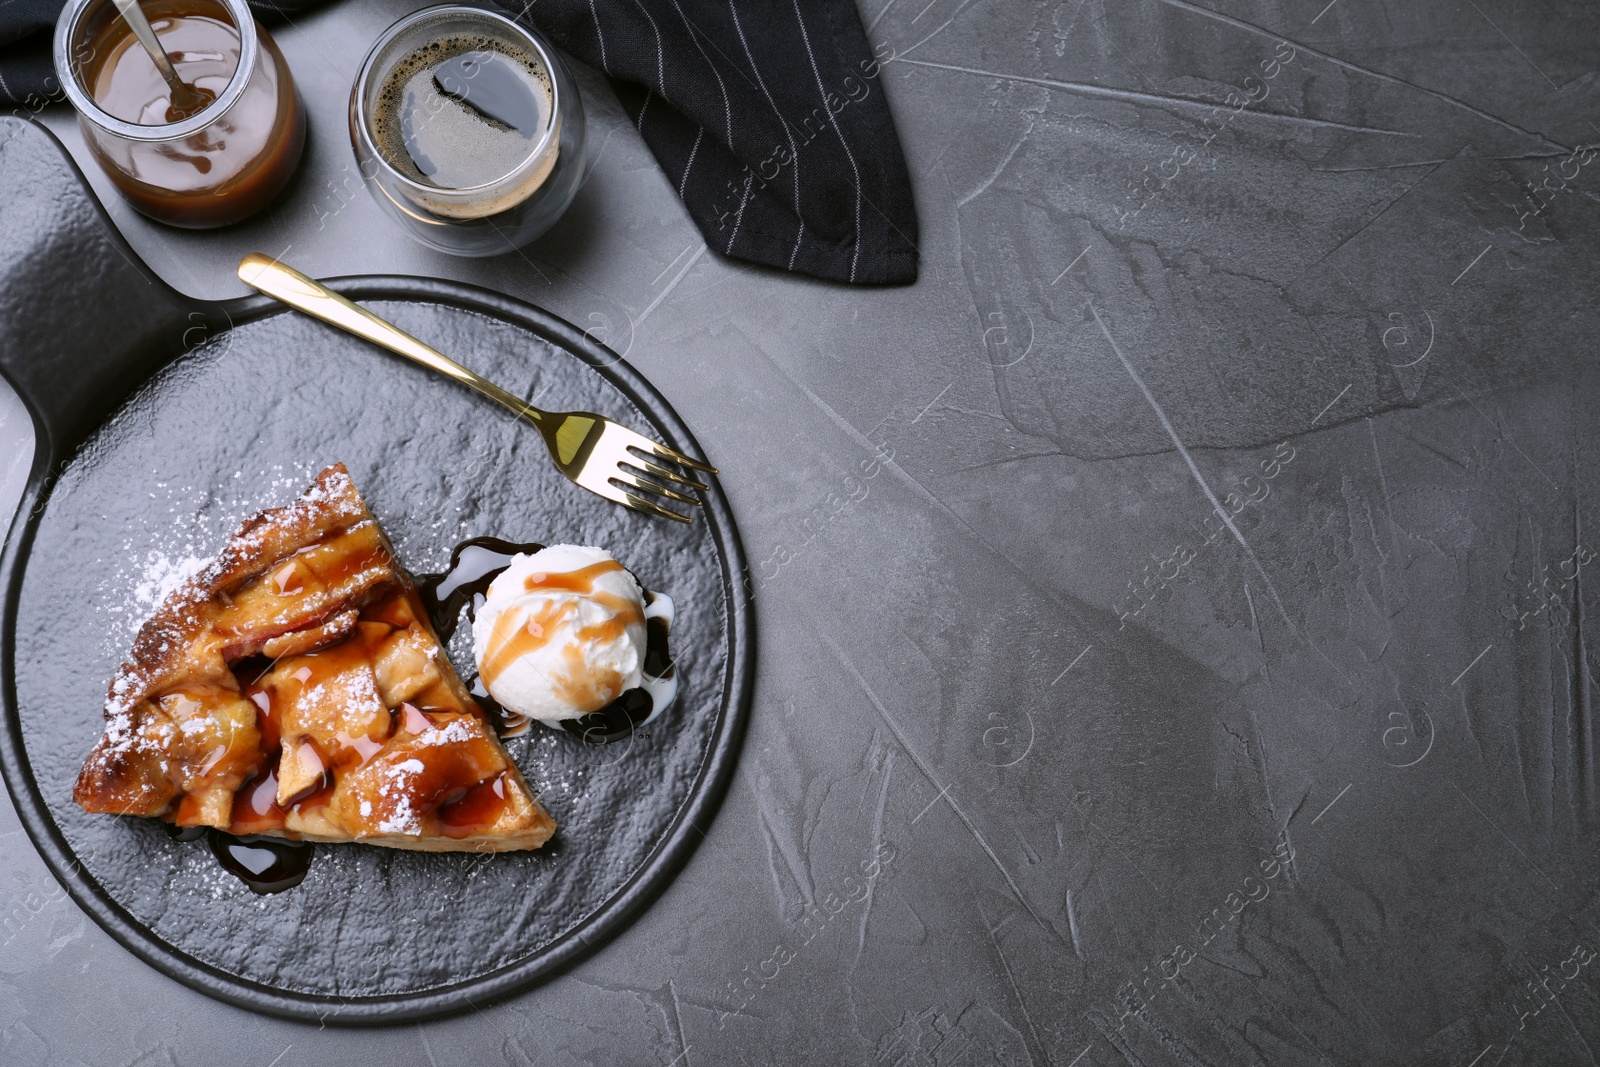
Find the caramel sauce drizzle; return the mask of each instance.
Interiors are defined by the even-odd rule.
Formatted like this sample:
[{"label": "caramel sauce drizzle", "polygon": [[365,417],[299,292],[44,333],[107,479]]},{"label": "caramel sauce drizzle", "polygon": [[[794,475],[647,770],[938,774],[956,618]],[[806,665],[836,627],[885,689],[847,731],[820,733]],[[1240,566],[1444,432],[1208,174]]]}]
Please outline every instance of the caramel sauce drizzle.
[{"label": "caramel sauce drizzle", "polygon": [[510,665],[522,657],[544,648],[555,634],[559,626],[576,612],[576,602],[545,602],[532,612],[504,611],[497,620],[486,643],[486,655],[480,673],[486,684],[492,686]]},{"label": "caramel sauce drizzle", "polygon": [[584,595],[592,593],[594,579],[605,573],[623,570],[621,563],[614,560],[603,560],[574,571],[549,573],[537,572],[529,575],[524,581],[524,589],[529,592],[548,590],[569,591]]},{"label": "caramel sauce drizzle", "polygon": [[[538,572],[525,577],[523,587],[526,592],[562,591],[584,596],[610,613],[605,619],[577,628],[573,639],[561,650],[566,673],[549,677],[556,694],[572,706],[586,711],[599,710],[621,695],[624,680],[620,671],[596,671],[585,662],[583,645],[593,642],[612,642],[622,637],[629,625],[644,625],[643,609],[630,599],[594,589],[594,580],[603,574],[625,570],[617,560],[603,560],[571,572]],[[491,631],[479,677],[490,687],[518,659],[548,646],[560,625],[573,617],[579,605],[569,600],[543,604],[534,612],[502,612]]]},{"label": "caramel sauce drizzle", "polygon": [[[416,736],[437,728],[426,711],[430,706],[451,717],[470,712],[483,720],[481,709],[458,700],[438,683],[411,698],[393,709],[372,708],[366,716],[345,714],[334,731],[322,723],[324,736],[283,736],[284,718],[280,713],[317,687],[347,677],[376,662],[381,646],[403,627],[427,625],[414,591],[402,586],[363,610],[353,634],[332,646],[291,658],[293,669],[265,674],[248,687],[247,698],[258,708],[262,738],[279,742],[263,752],[264,769],[243,785],[236,796],[232,833],[260,833],[266,830],[285,830],[288,814],[326,808],[341,774],[364,766],[389,749],[397,736]],[[414,810],[426,816],[462,802],[481,783],[475,778],[461,785],[455,768],[442,776],[432,773],[432,764],[450,762],[443,749],[431,749],[430,772],[405,788]],[[449,824],[460,838],[492,825],[502,817],[511,799],[502,782],[499,788],[474,797],[472,818],[456,811]],[[276,795],[281,773],[278,760],[293,760],[294,780],[311,784],[280,802]],[[409,751],[409,744],[402,739],[401,749]]]},{"label": "caramel sauce drizzle", "polygon": [[[357,524],[283,559],[240,588],[229,600],[235,609],[267,613],[274,618],[305,617],[304,603],[375,567],[393,568],[400,578],[387,593],[362,608],[353,631],[332,645],[270,663],[262,656],[232,664],[240,695],[254,709],[259,742],[255,757],[234,772],[244,777],[233,795],[226,833],[210,830],[212,848],[221,863],[258,892],[271,892],[297,884],[310,860],[309,846],[294,843],[289,816],[327,808],[341,773],[365,766],[387,751],[391,760],[409,757],[414,736],[437,728],[426,710],[433,707],[448,720],[468,713],[488,725],[485,711],[440,678],[393,709],[385,708],[381,693],[348,707],[338,687],[378,666],[385,643],[411,628],[431,629],[423,602],[368,524]],[[398,781],[429,831],[463,839],[497,824],[513,800],[506,767],[483,774],[485,754],[470,740],[427,750],[426,773]],[[273,851],[287,868],[299,867],[298,875],[275,868],[273,879],[255,878],[237,860],[252,849]],[[186,794],[167,818],[181,828],[202,816],[196,794]],[[233,763],[224,747],[205,754],[198,774]],[[292,769],[291,781],[310,783],[280,802],[280,778]],[[285,736],[289,708],[298,708],[293,736]],[[176,713],[187,709],[187,697],[174,693]],[[351,828],[358,836],[375,831],[375,823]],[[329,693],[297,703],[326,683]],[[291,839],[248,837],[268,833],[289,834]]]}]

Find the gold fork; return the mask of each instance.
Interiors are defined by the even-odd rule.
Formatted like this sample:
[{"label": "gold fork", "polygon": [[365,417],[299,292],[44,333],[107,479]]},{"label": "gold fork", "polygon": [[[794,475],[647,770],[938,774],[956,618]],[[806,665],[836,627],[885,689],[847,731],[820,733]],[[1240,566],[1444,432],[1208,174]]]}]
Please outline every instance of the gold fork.
[{"label": "gold fork", "polygon": [[261,253],[252,253],[241,259],[237,275],[248,285],[311,316],[370,341],[455,380],[498,402],[539,429],[557,469],[577,485],[637,512],[687,523],[693,520],[637,494],[644,493],[700,507],[698,498],[639,475],[646,475],[693,490],[706,490],[706,485],[644,458],[650,456],[714,475],[717,470],[597,414],[586,412],[547,412],[520,399],[377,316],[295,270]]}]

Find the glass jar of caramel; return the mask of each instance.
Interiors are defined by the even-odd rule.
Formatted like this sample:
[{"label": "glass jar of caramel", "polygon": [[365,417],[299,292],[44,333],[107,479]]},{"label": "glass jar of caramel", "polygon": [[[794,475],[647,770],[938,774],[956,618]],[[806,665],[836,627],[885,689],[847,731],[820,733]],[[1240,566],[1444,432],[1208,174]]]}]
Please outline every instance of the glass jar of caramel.
[{"label": "glass jar of caramel", "polygon": [[77,111],[80,130],[91,153],[125,198],[140,212],[159,221],[184,228],[208,228],[234,223],[265,207],[288,182],[300,160],[305,140],[305,118],[285,60],[268,33],[256,23],[245,0],[145,0],[140,4],[182,80],[210,101],[187,113],[172,106],[172,91],[110,0],[69,0],[57,23],[53,58],[62,89]]}]

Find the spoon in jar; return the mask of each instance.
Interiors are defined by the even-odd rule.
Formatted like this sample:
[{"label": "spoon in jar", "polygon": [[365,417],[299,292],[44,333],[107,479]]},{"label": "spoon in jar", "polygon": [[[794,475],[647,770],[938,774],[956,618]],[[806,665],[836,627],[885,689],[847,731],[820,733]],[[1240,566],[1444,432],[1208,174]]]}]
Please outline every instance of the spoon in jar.
[{"label": "spoon in jar", "polygon": [[167,83],[171,92],[166,118],[168,123],[176,123],[202,110],[215,100],[215,94],[202,87],[190,85],[182,80],[170,58],[162,46],[155,31],[136,0],[114,0],[116,7]]}]

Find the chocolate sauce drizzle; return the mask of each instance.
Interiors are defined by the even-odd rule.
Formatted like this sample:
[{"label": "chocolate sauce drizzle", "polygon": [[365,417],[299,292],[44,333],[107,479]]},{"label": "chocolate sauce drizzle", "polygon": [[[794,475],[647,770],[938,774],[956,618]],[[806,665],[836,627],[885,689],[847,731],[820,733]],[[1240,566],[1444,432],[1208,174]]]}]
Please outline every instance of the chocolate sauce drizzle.
[{"label": "chocolate sauce drizzle", "polygon": [[256,835],[241,838],[210,828],[206,836],[212,853],[223,868],[240,879],[257,895],[267,895],[293,888],[303,881],[311,865],[314,849],[310,843]]},{"label": "chocolate sauce drizzle", "polygon": [[168,834],[175,841],[190,842],[205,838],[214,857],[220,865],[258,895],[269,895],[295,887],[303,881],[311,866],[314,850],[310,843],[256,835],[238,837],[216,829],[202,826],[183,827],[162,823]]}]

